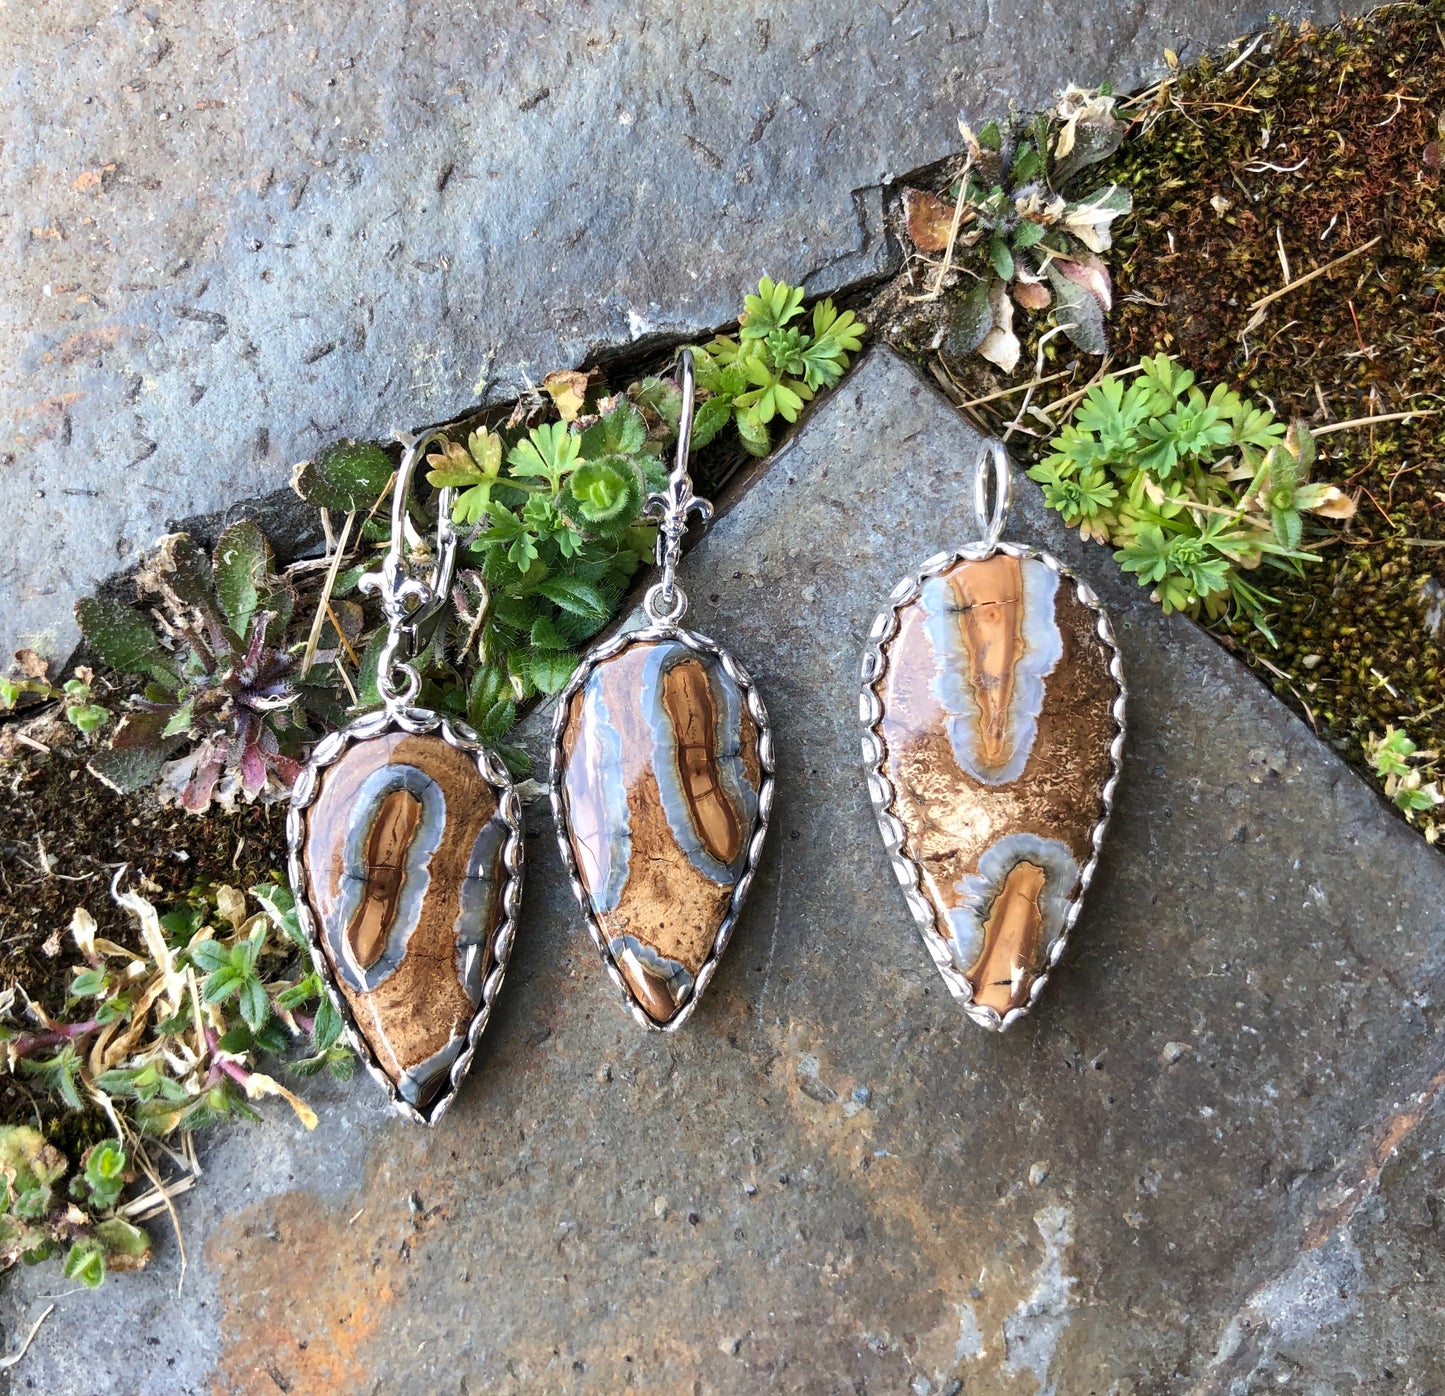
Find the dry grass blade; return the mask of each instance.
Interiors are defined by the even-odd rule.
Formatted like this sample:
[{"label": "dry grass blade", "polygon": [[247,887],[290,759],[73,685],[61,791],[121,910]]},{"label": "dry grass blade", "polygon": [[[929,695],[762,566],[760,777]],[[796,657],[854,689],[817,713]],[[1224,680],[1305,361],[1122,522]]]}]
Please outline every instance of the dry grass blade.
[{"label": "dry grass blade", "polygon": [[[347,546],[355,517],[355,513],[348,513],[331,559],[331,563],[325,578],[303,656],[300,673],[303,677],[309,672],[314,660],[325,620],[331,613],[330,600]],[[338,635],[345,641],[340,625],[336,625]]]},{"label": "dry grass blade", "polygon": [[15,1353],[0,1359],[0,1370],[7,1370],[20,1362],[26,1354],[32,1342],[43,1324],[53,1312],[56,1306],[52,1301],[41,1314],[32,1326],[20,1347]]},{"label": "dry grass blade", "polygon": [[1296,278],[1274,291],[1256,300],[1247,308],[1251,311],[1257,312],[1280,298],[1326,274],[1346,262],[1370,250],[1381,242],[1383,235],[1378,235],[1367,242],[1315,269]]}]

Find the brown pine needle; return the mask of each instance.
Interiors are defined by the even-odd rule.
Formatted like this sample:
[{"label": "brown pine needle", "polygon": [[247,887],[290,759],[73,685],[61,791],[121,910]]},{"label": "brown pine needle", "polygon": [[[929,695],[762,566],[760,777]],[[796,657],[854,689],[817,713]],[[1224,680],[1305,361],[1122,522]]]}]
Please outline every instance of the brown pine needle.
[{"label": "brown pine needle", "polygon": [[1311,436],[1317,437],[1340,431],[1359,428],[1387,422],[1408,420],[1417,417],[1424,417],[1441,414],[1445,409],[1422,409],[1358,418],[1336,423],[1330,423],[1320,426],[1309,427]]}]

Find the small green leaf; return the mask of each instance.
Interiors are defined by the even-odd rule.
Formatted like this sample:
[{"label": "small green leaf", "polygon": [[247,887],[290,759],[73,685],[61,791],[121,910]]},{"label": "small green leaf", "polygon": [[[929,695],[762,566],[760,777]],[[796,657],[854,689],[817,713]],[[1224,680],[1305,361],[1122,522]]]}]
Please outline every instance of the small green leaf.
[{"label": "small green leaf", "polygon": [[147,674],[160,670],[171,676],[175,673],[175,658],[162,645],[146,619],[132,607],[108,598],[92,597],[76,602],[75,616],[82,633],[106,665],[124,674]]},{"label": "small green leaf", "polygon": [[209,976],[202,987],[202,1001],[208,1004],[222,1002],[236,993],[243,981],[236,971],[228,966],[218,970]]},{"label": "small green leaf", "polygon": [[[121,1218],[109,1218],[97,1224],[95,1231],[96,1238],[103,1248],[108,1258],[123,1258],[131,1262],[142,1261],[149,1257],[151,1249],[150,1237],[140,1228]],[[135,1268],[131,1266],[116,1266],[116,1268]]]},{"label": "small green leaf", "polygon": [[76,975],[71,984],[71,997],[90,997],[104,992],[107,982],[107,976],[104,969],[90,969]]},{"label": "small green leaf", "polygon": [[245,636],[264,593],[270,564],[270,546],[260,528],[250,520],[243,519],[225,530],[217,543],[213,558],[213,566],[216,592],[226,620],[237,636]]},{"label": "small green leaf", "polygon": [[205,938],[190,944],[187,952],[192,963],[203,972],[209,974],[230,966],[230,949],[213,938]]},{"label": "small green leaf", "polygon": [[313,1049],[318,1052],[325,1052],[334,1045],[341,1034],[343,1026],[342,1020],[328,994],[323,992],[319,1000],[313,1024],[312,1035]]},{"label": "small green leaf", "polygon": [[239,1007],[242,1017],[254,1032],[260,1030],[270,1015],[270,1004],[264,987],[258,978],[253,976],[243,980],[240,988]]},{"label": "small green leaf", "polygon": [[343,439],[326,446],[312,461],[302,463],[293,474],[292,487],[300,497],[316,507],[347,512],[368,511],[386,489],[394,469],[390,453],[378,443]]},{"label": "small green leaf", "polygon": [[1014,273],[1014,260],[1006,240],[998,235],[990,240],[989,250],[991,262],[998,276],[1005,282],[1012,280]]},{"label": "small green leaf", "polygon": [[266,882],[250,888],[252,896],[265,910],[272,925],[300,948],[307,949],[307,939],[300,927],[294,895],[290,887],[277,882]]},{"label": "small green leaf", "polygon": [[593,584],[574,577],[558,576],[542,581],[537,588],[538,593],[546,597],[562,609],[572,614],[604,622],[611,614],[611,608],[602,592]]},{"label": "small green leaf", "polygon": [[527,667],[532,681],[541,692],[551,695],[560,692],[565,686],[575,669],[579,659],[578,655],[571,651],[536,651],[527,656]]},{"label": "small green leaf", "polygon": [[97,1289],[103,1284],[106,1272],[105,1257],[103,1247],[97,1241],[83,1240],[72,1244],[63,1262],[63,1273],[67,1279],[77,1281],[87,1289]]},{"label": "small green leaf", "polygon": [[692,435],[692,446],[695,451],[708,445],[731,418],[733,405],[731,396],[716,395],[708,398],[699,404],[694,417]]},{"label": "small green leaf", "polygon": [[580,449],[582,457],[587,460],[596,460],[609,456],[629,456],[641,451],[646,442],[647,432],[646,422],[636,407],[624,399],[580,434]]}]

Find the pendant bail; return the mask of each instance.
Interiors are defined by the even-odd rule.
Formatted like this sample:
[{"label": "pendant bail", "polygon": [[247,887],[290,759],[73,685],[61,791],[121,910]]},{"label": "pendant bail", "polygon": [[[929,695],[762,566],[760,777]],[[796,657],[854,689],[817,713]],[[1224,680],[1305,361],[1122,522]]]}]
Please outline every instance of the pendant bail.
[{"label": "pendant bail", "polygon": [[981,539],[990,550],[995,549],[1001,538],[1011,504],[1012,483],[1009,459],[1004,444],[996,438],[984,442],[974,469],[974,503],[975,523]]},{"label": "pendant bail", "polygon": [[692,351],[684,348],[680,360],[680,376],[682,396],[676,453],[667,489],[649,496],[644,507],[644,517],[659,521],[656,555],[657,564],[662,570],[661,580],[650,587],[644,598],[644,608],[651,621],[660,624],[675,624],[686,611],[688,603],[685,593],[676,582],[676,570],[690,515],[697,514],[705,523],[713,517],[712,504],[694,495],[688,467],[694,414],[695,382]]},{"label": "pendant bail", "polygon": [[407,502],[417,461],[426,449],[436,443],[446,444],[445,432],[433,430],[416,437],[403,437],[404,453],[395,477],[392,494],[390,542],[379,572],[366,573],[357,581],[360,591],[379,594],[389,633],[378,664],[377,684],[389,712],[411,705],[420,690],[421,679],[412,662],[428,643],[440,619],[452,585],[458,541],[451,515],[455,489],[447,486],[439,491],[436,536],[428,573],[424,577],[412,576],[407,553],[407,536],[410,525]]}]

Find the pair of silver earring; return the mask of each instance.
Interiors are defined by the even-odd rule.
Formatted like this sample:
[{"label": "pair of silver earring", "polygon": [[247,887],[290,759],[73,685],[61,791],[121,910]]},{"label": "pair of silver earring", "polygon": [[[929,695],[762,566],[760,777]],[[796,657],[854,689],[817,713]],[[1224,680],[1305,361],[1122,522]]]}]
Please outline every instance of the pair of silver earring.
[{"label": "pair of silver earring", "polygon": [[[931,559],[896,588],[871,633],[863,667],[862,713],[868,784],[885,843],[921,934],[946,984],[976,1022],[1005,1029],[1034,1004],[1079,912],[1105,830],[1122,752],[1124,690],[1117,648],[1099,600],[1050,555],[1000,539],[1009,506],[1008,458],[995,442],[975,490],[981,541]],[[407,499],[415,463],[439,432],[408,445],[393,490],[391,549],[369,585],[380,592],[389,632],[377,675],[384,706],[319,743],[296,785],[288,818],[289,873],[315,966],[369,1070],[404,1117],[433,1124],[450,1104],[488,1021],[515,938],[525,853],[520,802],[504,765],[464,724],[415,705],[421,682],[412,661],[448,597],[456,550],[449,489],[439,493],[437,541],[425,579],[406,567]],[[558,699],[552,735],[551,796],[562,857],[597,950],[633,1017],[644,1027],[674,1032],[688,1020],[725,949],[757,869],[773,800],[773,742],[764,702],[746,671],[721,645],[680,625],[688,604],[675,572],[690,517],[712,512],[693,492],[688,467],[694,396],[691,354],[682,354],[679,441],[667,489],[649,499],[661,576],[644,596],[645,625],[593,648]]]},{"label": "pair of silver earring", "polygon": [[[464,723],[415,705],[422,684],[414,663],[449,596],[457,548],[450,488],[439,491],[437,537],[424,577],[407,564],[408,496],[417,461],[442,435],[434,431],[408,444],[393,487],[391,541],[380,572],[362,580],[380,594],[388,631],[376,679],[384,706],[320,742],[294,788],[287,826],[290,880],[315,967],[347,1028],[350,1041],[400,1114],[433,1124],[449,1106],[490,1017],[515,938],[524,864],[521,803],[504,764]],[[762,699],[746,671],[721,645],[681,625],[688,603],[675,572],[690,517],[712,512],[693,492],[688,467],[694,400],[691,355],[683,354],[680,438],[666,490],[649,498],[646,512],[658,522],[659,579],[644,596],[646,626],[604,642],[588,653],[557,701],[550,789],[561,852],[593,940],[634,1018],[644,1026],[673,1032],[686,1022],[715,970],[756,872],[773,799],[773,739]]]}]

